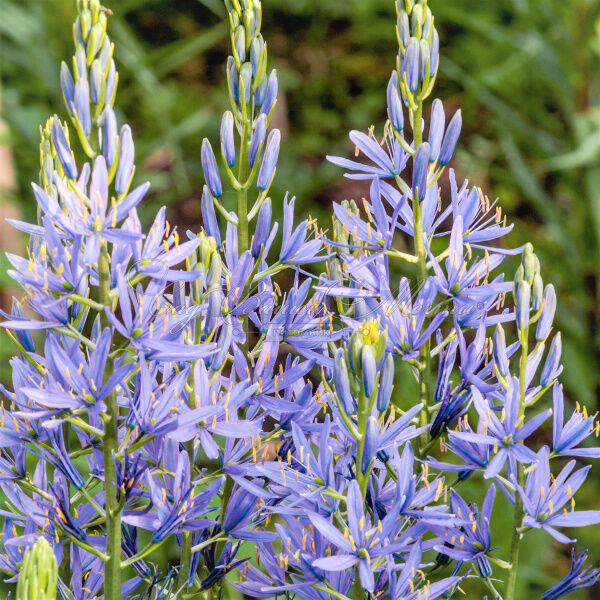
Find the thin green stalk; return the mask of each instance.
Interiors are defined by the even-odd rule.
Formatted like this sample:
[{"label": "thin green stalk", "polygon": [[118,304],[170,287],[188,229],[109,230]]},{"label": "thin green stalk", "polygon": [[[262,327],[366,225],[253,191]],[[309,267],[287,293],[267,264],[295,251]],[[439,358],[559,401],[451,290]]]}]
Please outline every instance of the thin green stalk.
[{"label": "thin green stalk", "polygon": [[[515,499],[513,523],[513,528],[510,553],[510,568],[507,579],[506,592],[506,600],[515,600],[515,595],[519,555],[520,548],[522,520],[523,520],[523,503],[519,492],[515,489]],[[528,357],[528,347],[529,327],[522,332],[521,341],[520,374],[520,389],[519,418],[522,418],[525,412],[526,372]],[[518,463],[517,468],[517,483],[522,487],[524,483],[524,466]]]},{"label": "thin green stalk", "polygon": [[[116,393],[113,391],[106,400],[107,409],[103,417],[105,429],[103,443],[104,475],[106,502],[107,560],[105,573],[104,594],[105,600],[121,600],[121,509],[117,494],[116,479],[116,470],[114,460],[114,456],[118,447],[118,407]],[[99,286],[99,298],[102,305],[110,306],[109,260],[107,244],[103,242],[98,264]],[[105,376],[109,377],[113,370],[109,359]],[[102,313],[103,324],[107,326],[106,315]]]},{"label": "thin green stalk", "polygon": [[[427,254],[424,242],[423,217],[421,209],[420,198],[413,198],[414,253],[417,258],[417,289],[421,289],[428,277]],[[428,423],[428,411],[431,363],[430,352],[430,343],[429,340],[420,347],[419,358],[419,401],[422,405],[420,417],[420,425],[425,427]],[[414,148],[415,152],[422,143],[422,131],[421,127],[423,103],[420,99],[413,114]],[[422,435],[420,442],[421,448],[425,447],[428,442],[426,430]],[[420,308],[424,310],[425,306]]]}]

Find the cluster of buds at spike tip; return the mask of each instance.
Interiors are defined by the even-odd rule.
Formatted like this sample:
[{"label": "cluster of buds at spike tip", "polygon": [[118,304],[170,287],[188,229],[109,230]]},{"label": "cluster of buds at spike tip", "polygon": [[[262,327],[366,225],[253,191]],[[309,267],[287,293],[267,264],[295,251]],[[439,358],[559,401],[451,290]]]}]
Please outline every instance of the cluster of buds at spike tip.
[{"label": "cluster of buds at spike tip", "polygon": [[537,341],[543,341],[549,334],[556,306],[556,299],[553,287],[549,285],[544,291],[544,286],[540,271],[540,264],[531,244],[527,243],[524,247],[522,257],[521,264],[518,268],[515,275],[513,291],[515,303],[515,314],[517,326],[520,332],[527,331],[532,323],[539,322],[538,331],[536,335]]},{"label": "cluster of buds at spike tip", "polygon": [[[400,49],[397,62],[398,77],[397,82],[398,88],[405,103],[412,108],[416,107],[417,101],[427,98],[432,91],[437,74],[439,62],[439,37],[434,25],[434,18],[427,4],[427,0],[397,0],[396,4],[397,18],[397,36]],[[396,127],[393,119],[392,124]]]},{"label": "cluster of buds at spike tip", "polygon": [[[79,15],[74,24],[73,33],[76,51],[73,60],[72,72],[66,63],[61,64],[61,84],[64,100],[73,124],[77,132],[85,152],[91,158],[95,157],[97,149],[114,141],[104,139],[102,127],[107,117],[107,112],[112,111],[118,82],[118,76],[113,58],[114,47],[107,34],[107,10],[103,8],[98,0],[78,0]],[[97,137],[92,138],[94,128],[97,132]]]},{"label": "cluster of buds at spike tip", "polygon": [[231,36],[232,54],[229,58],[227,70],[230,95],[233,101],[234,112],[243,112],[252,101],[260,108],[262,113],[269,115],[274,104],[276,93],[276,82],[275,89],[271,89],[271,77],[266,75],[267,67],[267,46],[260,32],[262,17],[262,8],[259,0],[225,0],[229,16]]},{"label": "cluster of buds at spike tip", "polygon": [[33,546],[26,551],[19,575],[16,596],[16,600],[55,600],[57,596],[57,562],[52,548],[45,538],[39,538]]},{"label": "cluster of buds at spike tip", "polygon": [[354,332],[345,346],[337,350],[334,358],[333,379],[335,391],[341,407],[347,416],[357,412],[370,413],[375,404],[381,413],[386,410],[389,404],[393,386],[394,370],[393,361],[390,354],[386,355],[387,334],[381,331],[379,322],[374,320],[364,322],[360,330]]}]

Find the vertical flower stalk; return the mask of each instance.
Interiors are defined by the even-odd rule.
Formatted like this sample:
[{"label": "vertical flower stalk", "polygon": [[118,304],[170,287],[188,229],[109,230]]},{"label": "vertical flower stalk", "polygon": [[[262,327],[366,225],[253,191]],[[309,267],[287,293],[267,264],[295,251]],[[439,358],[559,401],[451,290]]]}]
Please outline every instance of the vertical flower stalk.
[{"label": "vertical flower stalk", "polygon": [[[437,74],[439,59],[439,41],[437,32],[434,26],[434,19],[426,0],[408,1],[397,0],[397,34],[399,42],[399,51],[397,63],[397,77],[390,80],[391,94],[388,88],[388,104],[390,116],[390,123],[395,136],[406,146],[400,127],[404,124],[396,116],[403,111],[398,101],[399,96],[408,108],[413,134],[413,144],[409,151],[413,159],[413,174],[412,197],[414,249],[417,269],[416,287],[420,290],[428,279],[429,270],[424,227],[422,205],[426,197],[429,185],[431,149],[429,143],[423,141],[423,110],[424,102],[431,93]],[[422,346],[419,352],[419,402],[422,403],[421,425],[426,425],[429,419],[431,358],[429,339]],[[427,443],[427,437],[425,433],[420,441],[423,448]],[[439,133],[433,123],[430,138]],[[421,305],[420,310],[427,312],[430,307]]]},{"label": "vertical flower stalk", "polygon": [[[522,261],[516,273],[513,290],[515,305],[516,323],[520,345],[519,373],[518,418],[521,422],[525,420],[527,384],[527,367],[529,356],[529,348],[530,326],[538,321],[542,315],[543,301],[542,297],[543,289],[543,284],[541,280],[539,261],[534,253],[531,244],[526,244],[522,257]],[[515,596],[521,539],[523,534],[523,520],[524,516],[523,501],[520,493],[515,493],[513,524],[509,559],[510,565],[506,585],[506,600],[514,600]],[[516,473],[516,484],[520,487],[524,487],[525,469],[524,464],[519,464]]]}]

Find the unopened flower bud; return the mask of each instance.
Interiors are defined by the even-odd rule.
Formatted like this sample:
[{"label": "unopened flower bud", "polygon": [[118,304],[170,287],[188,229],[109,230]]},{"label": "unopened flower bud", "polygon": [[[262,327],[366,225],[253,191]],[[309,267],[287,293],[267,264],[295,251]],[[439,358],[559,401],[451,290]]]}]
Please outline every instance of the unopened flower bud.
[{"label": "unopened flower bud", "polygon": [[430,162],[435,162],[439,156],[445,128],[445,114],[442,102],[438,99],[433,101],[432,110],[429,133],[428,141],[431,149],[429,158]]},{"label": "unopened flower bud", "polygon": [[244,26],[239,26],[235,28],[234,37],[233,50],[240,64],[246,61],[245,34]]},{"label": "unopened flower bud", "polygon": [[445,166],[450,162],[460,134],[462,126],[462,114],[461,110],[458,110],[451,120],[446,131],[442,144],[438,160],[438,162],[441,166]]},{"label": "unopened flower bud", "polygon": [[267,198],[261,207],[257,220],[255,232],[252,240],[251,251],[253,257],[258,258],[262,248],[266,243],[270,233],[272,214],[272,206],[270,198]]},{"label": "unopened flower bud", "polygon": [[428,169],[429,163],[429,158],[431,151],[428,143],[423,143],[418,148],[414,158],[413,169],[412,186],[414,198],[421,202],[425,199],[427,188]]},{"label": "unopened flower bud", "polygon": [[333,377],[335,392],[340,404],[346,415],[350,415],[354,413],[354,401],[351,393],[349,377],[345,357],[345,352],[343,348],[338,348],[335,353],[333,371]]},{"label": "unopened flower bud", "polygon": [[433,79],[438,71],[439,59],[439,36],[437,30],[434,28],[430,45],[430,78]]},{"label": "unopened flower bud", "polygon": [[73,154],[62,126],[57,116],[53,117],[52,130],[52,141],[58,157],[65,173],[69,179],[76,179],[78,174],[77,168]]},{"label": "unopened flower bud", "polygon": [[415,38],[410,38],[406,51],[401,69],[403,77],[406,77],[406,84],[409,90],[413,93],[417,91],[419,80],[419,59],[420,55],[419,46],[419,41]]},{"label": "unopened flower bud", "polygon": [[89,94],[89,86],[87,80],[81,78],[75,85],[74,109],[77,120],[83,132],[86,136],[90,136],[91,130],[90,99]]},{"label": "unopened flower bud", "polygon": [[562,339],[559,331],[553,338],[540,378],[540,382],[543,387],[550,385],[554,379],[558,377],[562,371],[562,367],[560,363],[562,351]]},{"label": "unopened flower bud", "polygon": [[207,186],[204,185],[201,203],[201,210],[205,229],[208,234],[216,240],[217,247],[221,248],[221,238],[218,224],[215,212],[213,198],[210,194]]},{"label": "unopened flower bud", "polygon": [[222,195],[223,191],[221,180],[213,150],[209,140],[205,138],[203,141],[201,151],[201,160],[206,182],[213,197],[218,198]]},{"label": "unopened flower bud", "polygon": [[398,84],[398,79],[397,72],[393,71],[388,84],[387,91],[387,97],[388,113],[391,125],[397,131],[402,131],[404,125],[402,104],[401,102]]},{"label": "unopened flower bud", "polygon": [[119,154],[118,163],[115,180],[115,190],[120,194],[126,193],[130,186],[134,171],[135,149],[132,137],[131,129],[128,125],[124,125],[121,130],[119,144]]},{"label": "unopened flower bud", "polygon": [[98,104],[102,93],[103,81],[102,65],[99,59],[96,59],[92,64],[90,71],[91,91],[91,99],[94,104]]},{"label": "unopened flower bud", "polygon": [[542,306],[544,290],[543,281],[539,273],[536,273],[533,279],[531,294],[531,299],[532,309],[535,313],[540,310]]},{"label": "unopened flower bud", "polygon": [[381,371],[378,393],[377,394],[377,407],[380,412],[387,410],[391,397],[394,380],[394,364],[392,356],[389,352],[385,357]]},{"label": "unopened flower bud", "polygon": [[235,62],[234,58],[230,56],[227,63],[227,76],[229,91],[231,97],[235,103],[239,103],[240,98],[239,81],[239,76]]},{"label": "unopened flower bud", "polygon": [[273,69],[269,76],[267,85],[263,101],[261,103],[261,112],[269,116],[275,104],[277,98],[278,90],[278,84],[277,73],[275,69]]},{"label": "unopened flower bud", "polygon": [[113,110],[110,106],[107,106],[104,111],[103,142],[103,154],[108,166],[112,166],[115,160],[117,152],[118,139],[117,124],[116,117]]},{"label": "unopened flower bud", "polygon": [[270,132],[268,137],[262,163],[258,174],[257,185],[258,189],[262,190],[266,190],[270,185],[274,176],[280,149],[280,141],[281,137],[279,129],[275,129]]},{"label": "unopened flower bud", "polygon": [[16,600],[55,600],[57,593],[57,562],[52,548],[45,538],[39,538],[33,546],[26,551],[19,574],[16,595]]},{"label": "unopened flower bud", "polygon": [[239,80],[240,92],[240,102],[242,102],[242,97],[246,104],[250,102],[252,95],[252,66],[249,62],[245,62],[242,66],[240,72]]},{"label": "unopened flower bud", "polygon": [[252,134],[248,157],[248,163],[251,169],[254,165],[257,157],[261,150],[264,149],[264,144],[266,136],[267,124],[267,116],[262,112],[256,120]]},{"label": "unopened flower bud", "polygon": [[104,100],[104,104],[108,106],[113,106],[115,98],[117,85],[118,77],[114,60],[111,61],[106,79],[105,93]]},{"label": "unopened flower bud", "polygon": [[223,116],[220,130],[221,146],[224,158],[226,163],[229,167],[233,167],[236,158],[234,138],[234,118],[231,111],[226,111]]},{"label": "unopened flower bud", "polygon": [[63,61],[61,64],[60,77],[61,87],[65,103],[68,110],[71,115],[73,114],[73,108],[75,92],[75,84],[72,76],[67,64]]},{"label": "unopened flower bud", "polygon": [[516,283],[516,303],[515,312],[517,325],[519,330],[523,331],[528,328],[529,323],[530,303],[531,289],[529,283],[526,281]]},{"label": "unopened flower bud", "polygon": [[510,374],[507,354],[505,333],[501,325],[498,325],[494,334],[493,343],[493,351],[494,363],[500,374],[504,377],[508,377]]},{"label": "unopened flower bud", "polygon": [[549,334],[552,326],[556,310],[556,293],[553,285],[549,284],[545,288],[542,313],[537,324],[536,333],[536,340],[541,342],[545,341]]},{"label": "unopened flower bud", "polygon": [[373,346],[367,345],[363,349],[361,359],[362,375],[363,389],[367,398],[370,398],[375,388],[377,376],[377,368]]}]

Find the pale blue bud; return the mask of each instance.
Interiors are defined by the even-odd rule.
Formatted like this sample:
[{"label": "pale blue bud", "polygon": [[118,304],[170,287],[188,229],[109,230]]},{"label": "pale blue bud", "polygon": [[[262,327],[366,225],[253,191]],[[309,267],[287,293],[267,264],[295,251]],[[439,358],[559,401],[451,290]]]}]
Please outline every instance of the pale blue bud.
[{"label": "pale blue bud", "polygon": [[462,115],[461,110],[458,110],[450,121],[443,140],[438,162],[441,166],[445,166],[450,162],[460,134],[462,126]]},{"label": "pale blue bud", "polygon": [[419,78],[422,83],[426,79],[428,62],[430,55],[430,50],[428,42],[424,39],[420,39],[419,65]]},{"label": "pale blue bud", "polygon": [[266,190],[270,185],[274,175],[277,163],[280,147],[280,143],[281,135],[279,129],[275,129],[270,132],[268,137],[262,163],[258,174],[257,187],[261,190]]},{"label": "pale blue bud", "polygon": [[218,198],[222,195],[223,191],[220,176],[217,165],[215,156],[211,145],[208,139],[203,140],[201,151],[201,160],[204,172],[206,182],[213,197]]},{"label": "pale blue bud", "polygon": [[268,239],[271,227],[272,213],[272,206],[270,198],[267,198],[261,207],[258,217],[254,235],[252,240],[251,251],[253,257],[258,258],[262,248],[266,243]]},{"label": "pale blue bud", "polygon": [[96,104],[99,102],[102,92],[103,80],[103,76],[102,69],[100,61],[97,59],[92,63],[91,70],[91,98],[93,103]]},{"label": "pale blue bud", "polygon": [[103,152],[106,162],[109,167],[114,163],[117,151],[117,143],[118,139],[117,124],[116,118],[113,110],[110,106],[106,106],[104,113],[103,144]]},{"label": "pale blue bud", "polygon": [[276,101],[278,92],[278,86],[277,73],[275,69],[273,69],[269,76],[266,90],[264,99],[261,105],[261,113],[269,115]]},{"label": "pale blue bud", "polygon": [[61,86],[65,103],[70,114],[73,115],[73,107],[75,92],[75,86],[73,78],[67,65],[64,61],[61,63],[60,78]]},{"label": "pale blue bud", "polygon": [[114,61],[111,61],[107,77],[106,77],[105,100],[105,104],[112,106],[116,92],[117,78],[117,74],[116,67]]},{"label": "pale blue bud", "polygon": [[348,372],[345,359],[345,353],[343,348],[338,348],[335,354],[333,370],[333,377],[335,392],[342,408],[346,415],[350,415],[354,413],[354,403],[350,388],[350,384]]},{"label": "pale blue bud", "polygon": [[433,78],[437,72],[439,63],[439,37],[438,33],[436,29],[434,29],[432,38],[430,46],[430,78]]},{"label": "pale blue bud", "polygon": [[246,59],[245,30],[243,26],[239,26],[235,29],[234,38],[234,51],[240,63],[245,63]]},{"label": "pale blue bud", "polygon": [[392,356],[389,352],[385,357],[381,371],[378,393],[377,394],[377,407],[380,412],[384,412],[388,407],[391,397],[394,379],[394,364]]},{"label": "pale blue bud", "polygon": [[556,310],[556,294],[553,285],[550,284],[546,286],[544,294],[542,314],[537,324],[536,333],[536,340],[542,342],[547,338],[551,330]]},{"label": "pale blue bud", "polygon": [[256,76],[260,63],[261,57],[263,52],[264,44],[265,46],[262,36],[258,36],[253,39],[250,52],[250,59],[252,66],[252,72],[253,76]]},{"label": "pale blue bud", "polygon": [[256,120],[252,134],[248,158],[248,163],[250,167],[253,167],[259,152],[263,149],[266,136],[267,124],[267,116],[262,112]]},{"label": "pale blue bud", "polygon": [[547,386],[552,383],[552,381],[558,377],[562,371],[562,367],[560,363],[562,351],[562,341],[560,331],[553,338],[540,378],[540,382],[543,387]]},{"label": "pale blue bud", "polygon": [[234,101],[235,103],[239,103],[240,98],[239,81],[239,76],[234,58],[230,56],[227,63],[227,76],[230,96]]},{"label": "pale blue bud", "polygon": [[419,41],[415,38],[410,38],[404,58],[402,70],[403,73],[406,77],[406,82],[410,91],[414,93],[417,90],[419,81],[419,58],[420,54],[419,47]]},{"label": "pale blue bud", "polygon": [[135,155],[135,149],[132,137],[131,129],[128,125],[124,125],[121,130],[119,145],[119,154],[118,163],[115,180],[115,189],[119,195],[128,191],[133,175]]},{"label": "pale blue bud", "polygon": [[91,123],[90,106],[89,87],[88,82],[84,79],[80,79],[75,85],[75,93],[74,106],[77,119],[85,135],[89,136],[91,132]]},{"label": "pale blue bud", "polygon": [[387,89],[387,97],[388,113],[391,125],[397,131],[402,131],[404,123],[403,118],[403,110],[399,92],[398,77],[397,73],[395,70],[390,77]]},{"label": "pale blue bud", "polygon": [[240,97],[242,94],[242,89],[246,105],[247,103],[248,105],[252,97],[252,66],[248,61],[242,65],[239,78],[240,92]]},{"label": "pale blue bud", "polygon": [[442,102],[438,99],[433,101],[428,141],[431,148],[430,159],[429,157],[430,162],[435,162],[439,155],[445,128],[445,114]]},{"label": "pale blue bud", "polygon": [[504,377],[508,377],[510,374],[507,354],[505,333],[502,327],[498,325],[494,334],[493,352],[494,362],[500,374]]},{"label": "pale blue bud", "polygon": [[361,356],[362,377],[363,387],[366,397],[370,398],[375,388],[377,375],[377,368],[374,351],[372,346],[366,345],[363,349]]},{"label": "pale blue bud", "polygon": [[208,235],[216,239],[217,247],[221,248],[221,238],[218,224],[215,212],[213,199],[209,192],[208,186],[204,185],[201,203],[201,210],[205,229]]},{"label": "pale blue bud", "polygon": [[414,197],[419,199],[420,202],[424,200],[426,195],[429,160],[429,158],[431,151],[428,143],[423,143],[418,147],[413,163],[413,171],[412,186]]},{"label": "pale blue bud", "polygon": [[72,150],[69,145],[64,131],[56,114],[53,119],[52,128],[52,139],[57,155],[65,173],[69,179],[76,179],[78,174],[77,168]]},{"label": "pale blue bud", "polygon": [[235,163],[235,155],[236,157],[234,138],[234,119],[233,115],[230,111],[226,111],[223,116],[220,130],[221,144],[223,154],[226,162],[229,167],[233,167]]}]

